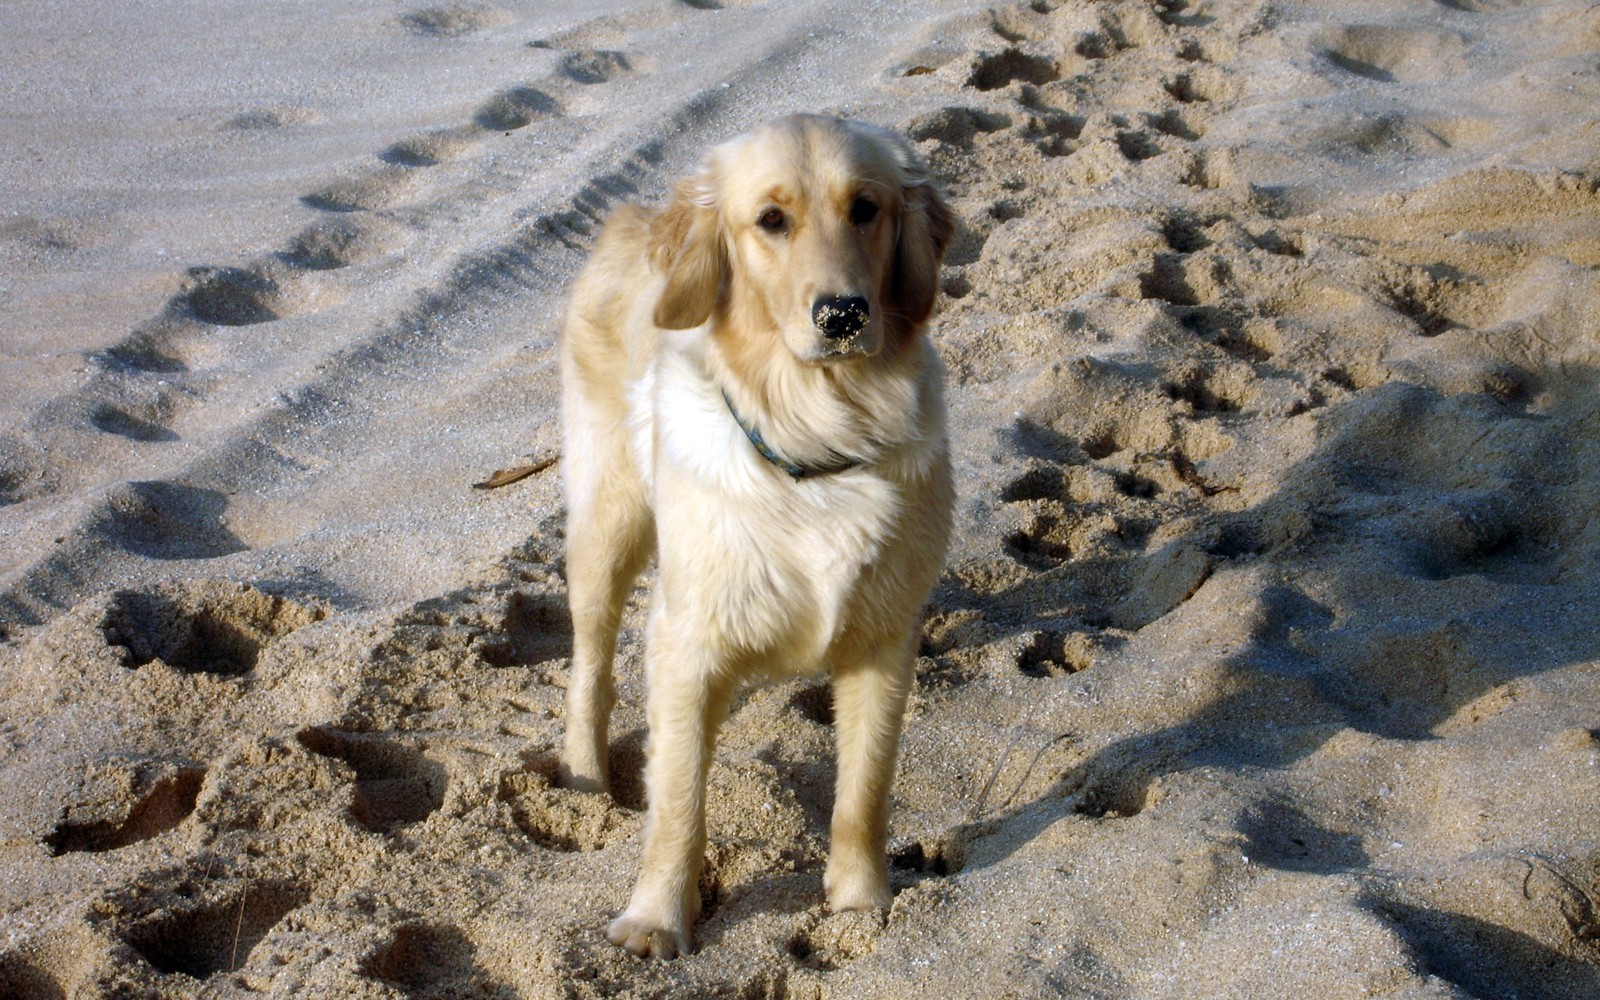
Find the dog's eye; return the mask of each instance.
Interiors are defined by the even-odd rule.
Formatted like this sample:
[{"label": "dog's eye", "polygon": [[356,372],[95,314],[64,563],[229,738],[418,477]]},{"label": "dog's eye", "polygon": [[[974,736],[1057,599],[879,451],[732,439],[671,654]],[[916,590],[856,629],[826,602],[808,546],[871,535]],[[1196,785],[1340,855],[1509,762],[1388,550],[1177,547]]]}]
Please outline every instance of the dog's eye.
[{"label": "dog's eye", "polygon": [[852,225],[863,226],[869,224],[876,218],[879,212],[879,205],[865,198],[856,198],[850,209],[850,218]]},{"label": "dog's eye", "polygon": [[785,226],[786,218],[783,212],[775,207],[764,212],[758,219],[758,225],[767,230],[773,232],[781,231]]}]

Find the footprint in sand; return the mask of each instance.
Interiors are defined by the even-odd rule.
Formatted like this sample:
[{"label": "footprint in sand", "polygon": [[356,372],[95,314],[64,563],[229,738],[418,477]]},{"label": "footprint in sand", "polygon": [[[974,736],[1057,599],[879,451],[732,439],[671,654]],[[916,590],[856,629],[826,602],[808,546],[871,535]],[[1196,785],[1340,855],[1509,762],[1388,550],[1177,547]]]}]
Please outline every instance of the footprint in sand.
[{"label": "footprint in sand", "polygon": [[1039,85],[1060,79],[1061,71],[1056,61],[1045,56],[1028,53],[1014,46],[997,53],[981,55],[974,63],[964,85],[980,91],[998,90],[1017,82]]},{"label": "footprint in sand", "polygon": [[1013,6],[989,10],[987,15],[990,29],[996,36],[1013,45],[1039,40],[1044,32],[1040,18],[1046,13],[1035,6]]},{"label": "footprint in sand", "polygon": [[189,761],[140,758],[97,762],[86,779],[80,799],[64,808],[62,817],[44,841],[53,854],[111,851],[158,836],[180,825],[193,811],[207,771],[203,766]]},{"label": "footprint in sand", "polygon": [[484,4],[456,3],[416,9],[401,15],[399,21],[405,28],[418,35],[440,38],[459,38],[508,23],[513,20],[512,15],[502,9]]},{"label": "footprint in sand", "polygon": [[238,113],[229,119],[226,124],[229,129],[245,132],[265,131],[319,123],[323,118],[314,109],[298,105],[286,105],[271,107],[257,108]]},{"label": "footprint in sand", "polygon": [[1460,34],[1446,30],[1374,25],[1355,25],[1335,30],[1320,39],[1321,54],[1339,70],[1378,82],[1423,82],[1464,76],[1467,70],[1467,42]]},{"label": "footprint in sand", "polygon": [[1001,132],[1013,123],[1009,116],[982,109],[953,105],[913,118],[902,130],[913,142],[920,143],[931,168],[937,175],[947,178],[960,177],[973,160],[972,153],[982,137]]},{"label": "footprint in sand", "polygon": [[1201,139],[1205,133],[1205,129],[1197,120],[1195,116],[1184,114],[1174,108],[1157,115],[1145,115],[1147,126],[1165,135],[1187,142],[1192,142]]},{"label": "footprint in sand", "polygon": [[960,832],[953,829],[940,835],[914,840],[892,847],[889,856],[889,862],[892,867],[901,871],[944,877],[959,873],[966,866],[966,846]]},{"label": "footprint in sand", "polygon": [[1300,234],[1277,228],[1264,228],[1247,232],[1257,248],[1276,256],[1300,258],[1305,254],[1304,240]]},{"label": "footprint in sand", "polygon": [[329,212],[362,212],[384,208],[413,193],[420,185],[420,177],[414,168],[387,162],[382,166],[353,176],[339,179],[303,196],[301,200],[310,207]]},{"label": "footprint in sand", "polygon": [[457,159],[467,151],[475,138],[470,129],[444,129],[409,138],[396,143],[378,154],[379,159],[391,165],[414,168],[434,166]]},{"label": "footprint in sand", "polygon": [[1117,147],[1125,158],[1132,163],[1160,156],[1164,151],[1160,143],[1151,132],[1136,127],[1117,132],[1115,139]]},{"label": "footprint in sand", "polygon": [[[128,369],[162,375],[186,373],[205,360],[200,355],[226,349],[226,342],[215,337],[210,327],[247,327],[305,313],[334,304],[342,298],[343,290],[312,279],[304,272],[315,269],[309,256],[292,247],[289,251],[239,266],[194,266],[185,273],[179,291],[168,301],[161,314],[139,325],[94,358],[103,369]],[[122,430],[103,429],[137,438],[137,425],[125,422]],[[116,422],[116,417],[96,418],[95,423]]]},{"label": "footprint in sand", "polygon": [[248,585],[217,580],[202,580],[163,586],[151,591],[119,590],[108,596],[98,625],[108,645],[120,648],[124,668],[137,669],[158,660],[181,672],[236,676],[251,672],[268,646],[294,631],[326,618],[328,609],[269,594]]},{"label": "footprint in sand", "polygon": [[1176,213],[1161,220],[1160,227],[1162,238],[1172,250],[1181,254],[1193,253],[1212,245],[1212,241],[1205,233],[1197,221],[1181,213]]},{"label": "footprint in sand", "polygon": [[1202,191],[1216,191],[1245,193],[1249,190],[1240,178],[1232,151],[1228,149],[1209,148],[1194,150],[1192,159],[1180,179],[1184,185]]},{"label": "footprint in sand", "polygon": [[1227,100],[1232,97],[1233,87],[1224,73],[1214,67],[1196,67],[1176,74],[1164,81],[1163,87],[1172,98],[1182,104],[1193,104]]},{"label": "footprint in sand", "polygon": [[1228,287],[1228,277],[1225,265],[1220,258],[1195,256],[1189,253],[1165,252],[1153,256],[1147,269],[1139,275],[1139,294],[1142,299],[1164,302],[1174,306],[1187,307],[1198,306],[1214,302],[1225,293]]},{"label": "footprint in sand", "polygon": [[268,322],[302,311],[308,298],[294,274],[269,262],[240,267],[197,266],[189,270],[179,300],[190,315],[202,322],[227,326],[242,326]]},{"label": "footprint in sand", "polygon": [[1041,154],[1050,158],[1070,156],[1080,148],[1079,143],[1088,120],[1082,116],[1053,111],[1042,111],[1030,120],[1027,132],[1028,139]]},{"label": "footprint in sand", "polygon": [[1090,669],[1111,649],[1120,643],[1121,639],[1113,633],[1101,631],[1061,631],[1055,628],[1046,628],[1035,632],[1018,653],[1016,665],[1019,672],[1031,677],[1042,678],[1060,677]]},{"label": "footprint in sand", "polygon": [[83,533],[108,545],[150,558],[162,560],[205,559],[249,549],[223,522],[229,504],[226,495],[211,489],[164,481],[127,482],[110,489]]},{"label": "footprint in sand", "polygon": [[0,435],[0,506],[18,503],[54,491],[55,480],[38,449],[12,436]]},{"label": "footprint in sand", "polygon": [[1187,0],[1164,0],[1158,6],[1156,14],[1160,21],[1177,28],[1186,28],[1203,27],[1214,22],[1214,18],[1210,17]]},{"label": "footprint in sand", "polygon": [[554,117],[562,112],[557,101],[545,92],[534,87],[525,85],[509,88],[494,96],[479,107],[473,120],[484,128],[495,131],[508,132],[523,128],[539,120]]},{"label": "footprint in sand", "polygon": [[1215,368],[1192,362],[1180,365],[1161,380],[1160,389],[1163,394],[1181,405],[1181,414],[1192,417],[1239,413],[1247,408],[1250,402],[1253,377],[1246,366],[1236,365]]},{"label": "footprint in sand", "polygon": [[294,237],[280,256],[287,263],[297,268],[313,271],[334,270],[355,266],[386,256],[403,246],[409,234],[398,222],[373,215],[357,217],[343,217],[313,223]]},{"label": "footprint in sand", "polygon": [[1213,63],[1218,61],[1201,41],[1194,39],[1185,39],[1178,45],[1177,54],[1182,61],[1194,63]]},{"label": "footprint in sand", "polygon": [[1103,30],[1083,33],[1073,45],[1072,52],[1086,59],[1093,60],[1108,59],[1134,46],[1120,32],[1109,26]]},{"label": "footprint in sand", "polygon": [[[390,206],[417,193],[423,184],[425,168],[452,161],[464,155],[479,137],[475,129],[469,127],[433,131],[397,142],[377,154],[380,165],[331,182],[303,196],[302,203],[323,211],[341,213],[373,212]],[[516,116],[510,111],[505,111],[494,120],[508,122]],[[479,125],[486,125],[480,112]],[[508,125],[500,130],[518,127]]]},{"label": "footprint in sand", "polygon": [[1031,632],[1016,656],[1016,668],[1021,674],[1037,678],[1058,677],[1077,672],[1090,666],[1093,661],[1072,641],[1084,633],[1066,633],[1048,628]]},{"label": "footprint in sand", "polygon": [[808,918],[802,926],[789,937],[786,946],[787,953],[799,965],[807,969],[825,973],[838,971],[874,951],[883,933],[884,918],[874,913],[854,911],[831,914],[822,914]]},{"label": "footprint in sand", "polygon": [[[448,923],[419,921],[395,926],[386,940],[361,958],[358,971],[362,977],[392,987],[406,997],[440,997],[464,995],[487,997],[513,996],[517,993],[510,985],[496,981],[472,960],[478,948],[461,929]],[[463,984],[471,983],[470,993],[462,994]]]},{"label": "footprint in sand", "polygon": [[578,83],[588,85],[602,84],[632,73],[635,68],[625,53],[612,50],[584,49],[570,52],[560,61],[560,73],[567,78]]},{"label": "footprint in sand", "polygon": [[1482,318],[1483,305],[1493,298],[1482,285],[1448,265],[1435,265],[1430,267],[1414,267],[1391,268],[1384,285],[1389,306],[1413,322],[1423,337],[1435,337],[1454,329],[1471,328]]},{"label": "footprint in sand", "polygon": [[[235,877],[219,878],[212,872],[209,878],[196,874],[178,876],[177,883],[143,896],[160,907],[137,916],[118,929],[118,936],[158,971],[201,980],[248,965],[251,951],[289,914],[309,902],[311,893],[303,886],[287,880]],[[126,917],[111,918],[120,924]]]},{"label": "footprint in sand", "polygon": [[386,833],[427,818],[442,806],[448,786],[447,772],[444,767],[403,743],[374,734],[350,732],[331,727],[316,726],[301,730],[295,735],[300,744],[318,755],[339,760],[350,766],[355,772],[355,796],[351,817],[372,832]]},{"label": "footprint in sand", "polygon": [[1178,310],[1176,316],[1182,326],[1191,333],[1237,359],[1258,365],[1267,364],[1277,353],[1280,346],[1269,325],[1253,322],[1251,317],[1236,307],[1203,305]]},{"label": "footprint in sand", "polygon": [[555,761],[545,761],[528,770],[504,775],[500,780],[497,799],[508,806],[515,826],[543,849],[565,853],[601,850],[614,841],[627,841],[637,834],[640,821],[637,814],[618,809],[609,796],[576,791],[557,786],[553,780],[556,769]]},{"label": "footprint in sand", "polygon": [[1090,772],[1079,779],[1083,782],[1072,795],[1073,811],[1079,815],[1102,820],[1128,819],[1139,814],[1160,800],[1161,792],[1154,778],[1131,759],[1119,760],[1119,756],[1134,757],[1137,751],[1130,750],[1121,755],[1115,746],[1085,767]]},{"label": "footprint in sand", "polygon": [[485,663],[497,668],[526,667],[568,657],[571,653],[571,620],[565,599],[555,595],[513,591],[507,600],[504,612],[492,632],[475,641],[472,648]]},{"label": "footprint in sand", "polygon": [[120,340],[94,356],[95,363],[102,368],[114,372],[129,370],[156,375],[168,375],[189,372],[192,346],[197,334],[181,294],[169,302],[164,314],[137,326]]},{"label": "footprint in sand", "polygon": [[1069,562],[1073,557],[1072,533],[1078,521],[1058,505],[1051,504],[1031,508],[1021,515],[1019,527],[1004,536],[1003,545],[1007,554],[1018,563],[1036,571],[1046,571]]},{"label": "footprint in sand", "polygon": [[103,432],[139,442],[170,442],[179,440],[179,436],[167,425],[172,415],[171,397],[163,392],[153,401],[133,406],[120,406],[108,403],[100,403],[93,408],[89,418],[94,427]]}]

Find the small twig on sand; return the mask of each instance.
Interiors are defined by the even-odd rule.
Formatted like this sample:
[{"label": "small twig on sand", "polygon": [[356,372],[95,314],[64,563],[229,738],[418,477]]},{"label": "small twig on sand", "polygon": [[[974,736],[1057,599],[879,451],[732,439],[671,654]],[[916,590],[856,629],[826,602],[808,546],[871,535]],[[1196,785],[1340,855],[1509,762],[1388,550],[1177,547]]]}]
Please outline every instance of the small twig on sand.
[{"label": "small twig on sand", "polygon": [[982,813],[984,805],[989,794],[1011,753],[1020,741],[1025,731],[1024,724],[1019,723],[1016,727],[1012,738],[1000,755],[991,774],[982,789],[969,814],[969,821],[977,819]]},{"label": "small twig on sand", "polygon": [[241,895],[232,944],[229,967],[229,972],[238,971],[237,953],[242,932],[242,926],[250,884],[250,873],[246,865],[244,885]]},{"label": "small twig on sand", "polygon": [[527,464],[509,469],[497,470],[486,480],[472,484],[472,489],[485,490],[502,487],[519,481],[551,467],[559,460],[559,454],[552,453]]},{"label": "small twig on sand", "polygon": [[[1021,739],[1026,729],[1026,722],[1018,723],[1014,736],[1002,752],[991,774],[982,789],[969,815],[969,822],[975,820],[981,816],[987,799],[1011,754]],[[1051,746],[1073,735],[1069,732],[1062,732],[1047,740],[1038,747],[1016,786],[1000,805],[1001,809],[1010,802],[1020,790],[1040,758]]]}]

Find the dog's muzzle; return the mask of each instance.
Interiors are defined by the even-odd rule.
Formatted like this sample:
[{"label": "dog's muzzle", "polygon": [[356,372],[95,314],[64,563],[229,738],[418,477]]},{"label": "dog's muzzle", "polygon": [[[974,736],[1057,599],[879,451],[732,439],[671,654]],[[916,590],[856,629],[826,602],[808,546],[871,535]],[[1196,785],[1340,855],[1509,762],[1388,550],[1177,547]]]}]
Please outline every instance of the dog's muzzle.
[{"label": "dog's muzzle", "polygon": [[812,311],[813,322],[818,330],[826,337],[833,340],[842,340],[855,336],[866,326],[870,316],[870,304],[864,296],[824,296],[815,300]]}]

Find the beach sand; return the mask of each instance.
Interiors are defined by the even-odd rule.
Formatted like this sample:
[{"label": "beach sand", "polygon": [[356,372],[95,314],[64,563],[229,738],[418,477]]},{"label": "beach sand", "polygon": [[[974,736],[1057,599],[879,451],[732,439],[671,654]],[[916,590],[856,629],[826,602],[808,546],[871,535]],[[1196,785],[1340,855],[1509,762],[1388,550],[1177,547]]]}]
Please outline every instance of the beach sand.
[{"label": "beach sand", "polygon": [[[1051,0],[990,8],[957,0],[517,3],[55,2],[8,7],[0,59],[0,953],[5,997],[994,997],[1591,1000],[1600,994],[1600,10],[1591,0]],[[706,148],[770,116],[801,110],[850,115],[903,131],[928,158],[962,220],[931,335],[945,358],[959,494],[955,548],[928,610],[894,797],[888,914],[827,913],[821,887],[833,769],[830,695],[821,680],[750,689],[725,725],[710,778],[710,835],[697,954],[668,964],[635,960],[603,939],[636,871],[643,802],[642,586],[621,640],[612,799],[554,786],[568,659],[559,463],[497,490],[471,489],[496,470],[559,459],[556,338],[566,290],[612,205],[657,200]]]}]

